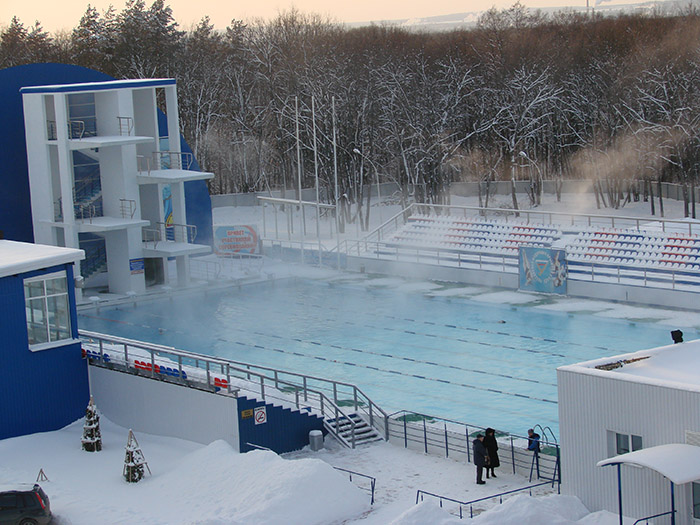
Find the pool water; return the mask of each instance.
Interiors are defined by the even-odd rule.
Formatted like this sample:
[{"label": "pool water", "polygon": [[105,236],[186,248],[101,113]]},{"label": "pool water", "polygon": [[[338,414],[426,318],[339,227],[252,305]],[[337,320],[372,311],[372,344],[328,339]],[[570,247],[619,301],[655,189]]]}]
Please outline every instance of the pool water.
[{"label": "pool water", "polygon": [[666,327],[584,315],[573,315],[529,307],[481,303],[465,298],[444,298],[386,288],[371,288],[355,283],[346,284],[290,279],[199,295],[187,295],[131,306],[86,311],[79,315],[79,326],[84,329],[157,343],[191,351],[353,383],[389,413],[403,409],[520,434],[537,424],[551,427],[558,436],[556,370],[558,366],[671,343]]}]

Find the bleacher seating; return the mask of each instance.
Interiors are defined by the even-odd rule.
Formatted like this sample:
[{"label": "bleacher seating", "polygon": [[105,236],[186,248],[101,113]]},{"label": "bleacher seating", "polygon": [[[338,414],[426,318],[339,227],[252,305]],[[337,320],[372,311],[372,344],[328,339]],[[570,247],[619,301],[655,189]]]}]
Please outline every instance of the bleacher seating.
[{"label": "bleacher seating", "polygon": [[402,227],[375,247],[369,247],[375,256],[387,258],[425,259],[433,257],[440,264],[455,264],[461,266],[476,262],[480,265],[492,263],[508,267],[506,271],[517,271],[518,246],[523,245],[547,247],[561,235],[558,229],[550,225],[508,221],[490,220],[477,217],[472,218],[443,215],[416,215],[410,217]]},{"label": "bleacher seating", "polygon": [[638,268],[652,268],[672,270],[700,270],[700,237],[696,235],[630,230],[618,230],[608,229],[580,233],[567,248],[567,260],[607,265],[631,265]]},{"label": "bleacher seating", "polygon": [[655,282],[659,286],[682,284],[696,286],[700,285],[700,236],[667,232],[593,227],[583,231],[577,230],[563,232],[556,225],[519,222],[512,219],[488,219],[478,216],[430,215],[414,214],[397,230],[379,242],[366,244],[367,253],[379,258],[409,261],[447,266],[488,268],[509,273],[519,272],[519,247],[525,245],[535,247],[565,246],[570,278],[589,279],[613,279],[618,282],[623,278],[648,285]]}]

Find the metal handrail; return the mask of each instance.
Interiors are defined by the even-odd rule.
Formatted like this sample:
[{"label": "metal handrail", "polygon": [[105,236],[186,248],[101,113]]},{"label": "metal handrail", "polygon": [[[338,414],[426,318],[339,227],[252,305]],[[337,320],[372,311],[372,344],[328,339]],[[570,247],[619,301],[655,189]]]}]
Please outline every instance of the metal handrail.
[{"label": "metal handrail", "polygon": [[175,169],[189,170],[194,161],[194,157],[192,153],[188,152],[174,151],[155,151],[148,155],[137,155],[137,170],[141,173],[145,173],[150,176],[152,171]]},{"label": "metal handrail", "polygon": [[[195,353],[166,346],[88,331],[79,330],[80,337],[99,341],[99,357],[104,355],[104,343],[124,346],[124,367],[131,367],[127,348],[130,346],[144,350],[150,354],[151,372],[151,377],[156,377],[155,365],[161,364],[155,360],[157,353],[162,360],[162,354],[168,354],[177,358],[177,367],[180,378],[184,377],[183,373],[183,359],[193,360],[197,369],[200,362],[205,365],[207,385],[212,387],[211,372],[211,365],[219,366],[223,373],[225,367],[228,387],[231,388],[231,371],[238,372],[239,376],[234,376],[252,383],[250,379],[252,375],[260,380],[260,393],[264,402],[266,398],[265,389],[265,379],[273,383],[278,391],[280,384],[294,391],[294,402],[297,408],[301,408],[300,394],[303,394],[303,402],[308,403],[312,393],[318,396],[318,406],[314,407],[324,416],[324,426],[342,443],[354,448],[356,444],[356,422],[322,391],[299,385],[279,378],[279,373],[288,373],[279,369],[271,376],[256,372],[246,367],[237,366],[236,362],[220,358],[214,358]],[[350,425],[350,444],[341,436],[340,427],[343,422]],[[333,415],[333,422],[326,419],[326,413]],[[114,356],[110,356],[110,362],[115,363]],[[119,351],[114,348],[111,352]]]},{"label": "metal handrail", "polygon": [[375,494],[376,478],[371,476],[350,470],[334,466],[333,468],[336,470],[345,472],[350,474],[349,478],[352,483],[352,476],[355,475],[361,477],[366,478],[370,480],[371,499],[371,505],[373,505],[375,500]]},{"label": "metal handrail", "polygon": [[662,516],[675,514],[678,511],[674,510],[671,510],[673,511],[667,511],[663,513],[653,515],[642,518],[639,519],[634,522],[633,525],[637,525],[637,524],[647,520]]},{"label": "metal handrail", "polygon": [[132,117],[124,116],[117,116],[119,132],[120,136],[130,136],[134,128],[134,121]]},{"label": "metal handrail", "polygon": [[502,504],[503,496],[527,490],[532,494],[532,489],[541,486],[548,485],[550,482],[543,482],[516,489],[511,490],[488,496],[464,502],[455,499],[418,489],[416,495],[416,505],[419,501],[423,501],[424,496],[431,496],[439,499],[440,507],[442,507],[442,501],[449,501],[459,505],[459,518],[463,520],[462,507],[469,505],[470,509],[470,518],[473,518],[473,504],[483,501],[486,501],[498,497],[499,499],[499,504]]},{"label": "metal handrail", "polygon": [[136,201],[132,199],[119,199],[120,205],[120,210],[122,218],[126,218],[133,219],[136,209]]},{"label": "metal handrail", "polygon": [[[72,119],[67,121],[68,131],[68,135],[69,139],[83,139],[85,132],[85,121],[81,120],[76,120]],[[73,132],[77,130],[77,134]]]},{"label": "metal handrail", "polygon": [[338,392],[338,387],[346,387],[352,390],[353,402],[353,407],[355,411],[359,411],[365,407],[370,418],[370,425],[377,430],[381,430],[374,424],[375,413],[385,422],[384,439],[388,440],[389,427],[388,426],[389,415],[366,395],[360,388],[353,384],[289,371],[283,371],[279,369],[232,360],[226,360],[237,365],[243,366],[247,369],[255,368],[278,374],[282,373],[288,376],[300,378],[303,389],[310,381],[314,381],[330,385],[329,390],[333,392],[333,400],[336,404],[339,401],[337,396]]},{"label": "metal handrail", "polygon": [[147,244],[152,241],[154,250],[157,246],[158,242],[162,241],[162,234],[160,229],[146,228],[142,228],[142,242]]},{"label": "metal handrail", "polygon": [[169,224],[158,220],[155,225],[163,232],[162,239],[169,240],[168,235],[168,230],[172,231],[172,240],[176,242],[194,243],[197,235],[197,226],[195,225],[173,223]]},{"label": "metal handrail", "polygon": [[96,208],[94,204],[79,204],[79,215],[81,220],[86,220],[86,211],[87,213],[87,218],[90,224],[92,224],[92,220],[96,215]]}]

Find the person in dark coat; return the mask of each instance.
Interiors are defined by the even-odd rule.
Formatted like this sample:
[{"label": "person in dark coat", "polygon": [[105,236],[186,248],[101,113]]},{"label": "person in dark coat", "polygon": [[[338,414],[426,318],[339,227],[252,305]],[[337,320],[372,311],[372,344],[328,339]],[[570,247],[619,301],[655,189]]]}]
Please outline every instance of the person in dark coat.
[{"label": "person in dark coat", "polygon": [[474,463],[476,466],[476,484],[485,484],[482,478],[483,474],[483,468],[487,465],[488,453],[486,448],[483,443],[484,435],[478,433],[477,438],[473,440],[473,455]]},{"label": "person in dark coat", "polygon": [[485,430],[485,436],[483,440],[483,444],[487,450],[489,460],[486,466],[486,476],[487,480],[491,476],[495,478],[497,477],[494,470],[495,468],[500,466],[500,462],[497,451],[498,449],[498,444],[495,435],[495,431],[492,427]]}]

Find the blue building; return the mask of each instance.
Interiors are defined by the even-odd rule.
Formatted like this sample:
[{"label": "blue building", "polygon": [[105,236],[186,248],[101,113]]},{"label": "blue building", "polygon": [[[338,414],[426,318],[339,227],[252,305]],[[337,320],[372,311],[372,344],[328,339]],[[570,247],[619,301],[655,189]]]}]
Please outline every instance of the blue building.
[{"label": "blue building", "polygon": [[84,258],[83,250],[18,242],[0,239],[0,331],[2,338],[0,351],[0,439],[33,433],[59,429],[83,416],[89,397],[88,376],[86,362],[81,358],[80,343],[77,336],[76,310],[73,265]]}]

